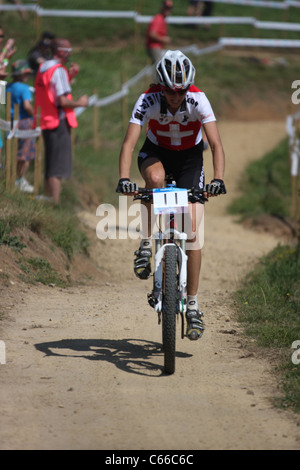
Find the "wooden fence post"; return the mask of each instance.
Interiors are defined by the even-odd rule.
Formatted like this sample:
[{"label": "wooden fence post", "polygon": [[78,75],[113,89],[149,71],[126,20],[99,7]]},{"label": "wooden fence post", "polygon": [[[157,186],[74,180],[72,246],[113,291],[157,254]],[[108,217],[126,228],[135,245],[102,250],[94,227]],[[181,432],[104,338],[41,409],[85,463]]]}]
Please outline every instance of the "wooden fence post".
[{"label": "wooden fence post", "polygon": [[[41,19],[37,10],[35,19],[36,27],[36,40],[38,40],[40,36],[41,26]],[[41,0],[36,0],[37,5],[37,9],[38,9],[39,5],[40,7]]]},{"label": "wooden fence post", "polygon": [[[13,135],[12,148],[12,158],[11,179],[11,190],[13,191],[15,188],[15,184],[17,177],[17,163],[18,143],[18,138],[14,136]],[[14,108],[14,122],[19,120],[19,105],[15,103]]]},{"label": "wooden fence post", "polygon": [[[134,47],[135,53],[137,53],[140,47],[141,42],[140,33],[140,25],[134,18]],[[142,14],[143,10],[143,0],[138,0],[136,7],[136,12],[137,10],[138,14]]]},{"label": "wooden fence post", "polygon": [[298,162],[298,174],[296,178],[296,192],[295,211],[296,226],[297,232],[298,242],[300,245],[300,170],[299,159]]},{"label": "wooden fence post", "polygon": [[[123,131],[125,134],[128,124],[128,94],[125,94],[122,98],[122,117],[123,127]],[[122,65],[121,72],[121,78],[122,86],[126,81],[126,71],[125,73],[124,68]]]},{"label": "wooden fence post", "polygon": [[[93,108],[93,138],[94,150],[98,150],[100,146],[99,137],[99,107],[97,106],[95,101]],[[94,90],[94,94],[98,97],[97,90]]]},{"label": "wooden fence post", "polygon": [[[34,172],[34,193],[35,197],[38,193],[38,190],[41,183],[42,177],[42,134],[40,134],[36,140],[35,147],[35,151]],[[36,128],[40,127],[40,122],[41,118],[40,107],[38,107],[36,119]]]},{"label": "wooden fence post", "polygon": [[[6,151],[5,149],[5,157],[6,163],[5,161],[6,169],[6,190],[10,190],[11,182],[11,140],[6,137],[5,144]],[[8,92],[6,98],[6,121],[9,122],[11,121],[11,94],[12,93]]]}]

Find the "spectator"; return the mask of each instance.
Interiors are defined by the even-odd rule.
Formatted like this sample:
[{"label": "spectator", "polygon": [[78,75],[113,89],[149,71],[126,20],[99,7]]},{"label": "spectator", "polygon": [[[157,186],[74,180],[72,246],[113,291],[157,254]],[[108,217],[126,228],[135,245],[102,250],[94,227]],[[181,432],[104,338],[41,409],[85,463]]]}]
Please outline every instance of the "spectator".
[{"label": "spectator", "polygon": [[52,47],[53,41],[55,37],[51,32],[45,31],[41,36],[39,40],[29,52],[27,58],[29,65],[33,71],[35,76],[41,63],[52,58]]},{"label": "spectator", "polygon": [[162,4],[160,12],[154,16],[152,20],[148,26],[146,33],[146,48],[149,55],[153,63],[155,63],[161,58],[165,51],[164,50],[165,46],[169,44],[171,40],[168,34],[168,29],[166,19],[166,17],[170,15],[172,11],[173,5],[173,0],[165,0]]},{"label": "spectator", "polygon": [[[5,36],[2,28],[0,25],[0,80],[4,79],[8,76],[7,67],[10,59],[16,51],[16,47],[14,45],[14,39],[11,38],[7,40],[7,41],[3,49],[2,48],[3,41]],[[3,166],[2,159],[2,151],[3,145],[2,134],[0,130],[0,168],[4,167]]]},{"label": "spectator", "polygon": [[[188,4],[189,3],[187,11],[187,15],[190,16],[198,16],[207,17],[212,16],[213,8],[213,0],[209,1],[195,0],[189,0]],[[204,25],[204,29],[208,30],[210,25],[208,23]],[[196,28],[199,26],[196,24],[192,25],[188,25]]]},{"label": "spectator", "polygon": [[[16,52],[16,48],[14,44],[14,39],[10,38],[11,39],[8,39],[5,45],[0,53],[0,79],[4,79],[8,76],[7,67],[9,60],[14,54]],[[5,36],[2,28],[0,25],[0,49],[1,51],[3,41]]]},{"label": "spectator", "polygon": [[[61,38],[56,38],[53,43],[53,58],[42,63],[37,73],[35,81],[36,96],[35,105],[35,117],[37,114],[37,107],[40,107],[41,113],[41,125],[45,149],[45,187],[46,193],[55,203],[59,203],[60,197],[62,179],[70,178],[72,170],[72,154],[71,135],[70,128],[78,127],[74,107],[88,107],[88,95],[81,96],[78,100],[74,100],[71,93],[70,79],[70,75],[65,65],[70,57],[72,51],[70,43],[67,39]],[[77,64],[71,64],[72,76],[80,70]]]},{"label": "spectator", "polygon": [[203,5],[203,1],[201,0],[189,0],[188,3],[187,15],[190,16],[201,16],[202,12]]},{"label": "spectator", "polygon": [[[9,3],[14,3],[15,5],[19,5],[20,8],[18,9],[19,13],[23,20],[27,19],[27,15],[25,10],[22,7],[22,1],[20,0],[10,0]],[[4,4],[3,3],[3,0],[0,0],[0,5]]]},{"label": "spectator", "polygon": [[[27,60],[16,60],[12,65],[12,72],[13,82],[7,85],[6,92],[11,94],[11,119],[14,120],[14,106],[17,104],[19,108],[19,115],[18,128],[24,130],[28,130],[33,128],[33,117],[34,109],[32,103],[32,96],[30,88],[27,82],[32,72],[28,65]],[[27,138],[23,139],[18,139],[17,168],[17,174],[16,187],[22,191],[32,193],[34,189],[32,185],[30,185],[25,177],[30,165],[30,163],[35,157],[35,141],[31,138]]]},{"label": "spectator", "polygon": [[[204,4],[202,15],[204,17],[208,17],[212,16],[214,6],[214,2],[212,1],[205,1]],[[210,24],[208,23],[204,25],[204,29],[207,30],[209,30],[210,26]]]}]

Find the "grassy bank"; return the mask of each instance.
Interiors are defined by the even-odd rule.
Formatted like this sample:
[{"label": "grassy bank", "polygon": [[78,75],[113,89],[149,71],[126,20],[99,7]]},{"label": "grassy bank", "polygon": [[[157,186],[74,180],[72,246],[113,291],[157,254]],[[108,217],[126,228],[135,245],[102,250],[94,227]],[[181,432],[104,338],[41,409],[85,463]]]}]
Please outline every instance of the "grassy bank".
[{"label": "grassy bank", "polygon": [[288,140],[284,139],[277,148],[267,154],[259,160],[254,162],[248,166],[241,182],[244,195],[232,203],[229,208],[229,212],[233,214],[239,214],[242,219],[259,216],[263,214],[267,214],[274,215],[278,217],[286,217],[290,215],[291,201],[291,189],[290,166]]},{"label": "grassy bank", "polygon": [[[276,401],[277,406],[289,407],[300,413],[300,357],[295,346],[300,339],[300,246],[299,242],[291,245],[279,245],[270,253],[261,260],[253,272],[249,273],[234,296],[239,321],[245,326],[246,335],[250,338],[255,339],[256,343],[262,351],[267,351],[281,378],[280,383],[283,393],[283,398]],[[248,168],[243,179],[244,196],[233,202],[229,210],[235,214],[240,214],[241,218],[252,217],[264,214],[268,214],[284,217],[289,216],[291,198],[289,162],[286,139],[275,149],[260,160],[251,164]]]},{"label": "grassy bank", "polygon": [[81,252],[86,253],[88,248],[88,241],[86,236],[79,228],[79,223],[75,212],[75,208],[71,207],[70,200],[66,195],[64,198],[64,203],[59,207],[47,202],[38,201],[23,194],[17,191],[12,194],[8,193],[2,189],[0,192],[0,246],[5,245],[22,251],[23,244],[22,237],[13,235],[14,229],[28,229],[32,232],[40,236],[45,235],[56,246],[62,249],[66,255],[70,262],[75,252]]},{"label": "grassy bank", "polygon": [[279,246],[264,258],[262,260],[254,271],[249,274],[243,282],[241,289],[234,295],[238,311],[238,320],[245,325],[245,331],[247,336],[255,339],[258,346],[264,351],[268,351],[267,357],[269,357],[281,377],[280,384],[283,394],[282,398],[276,400],[277,405],[281,407],[292,407],[298,414],[300,410],[300,355],[295,350],[293,344],[300,340],[300,323],[299,319],[300,309],[300,283],[299,279],[300,265],[300,249],[299,244],[297,247]]}]

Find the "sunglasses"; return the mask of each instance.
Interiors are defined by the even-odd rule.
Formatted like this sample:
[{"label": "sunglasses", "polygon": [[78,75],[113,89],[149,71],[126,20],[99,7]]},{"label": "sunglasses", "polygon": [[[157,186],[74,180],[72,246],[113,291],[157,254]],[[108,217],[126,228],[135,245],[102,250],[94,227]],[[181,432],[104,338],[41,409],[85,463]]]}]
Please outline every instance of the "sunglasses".
[{"label": "sunglasses", "polygon": [[72,48],[60,47],[58,47],[58,50],[65,52],[70,53],[72,52]]},{"label": "sunglasses", "polygon": [[4,38],[5,37],[4,34],[0,34],[0,38]]},{"label": "sunglasses", "polygon": [[187,93],[188,89],[182,90],[173,90],[167,87],[163,87],[164,92],[170,95],[174,95],[178,94],[181,95],[185,95]]}]

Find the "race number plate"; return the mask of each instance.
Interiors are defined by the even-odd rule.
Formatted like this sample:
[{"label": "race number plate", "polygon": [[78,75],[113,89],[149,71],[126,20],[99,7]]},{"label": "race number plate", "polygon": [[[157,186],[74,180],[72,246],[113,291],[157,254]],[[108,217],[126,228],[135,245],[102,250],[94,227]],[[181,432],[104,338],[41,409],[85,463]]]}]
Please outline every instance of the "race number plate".
[{"label": "race number plate", "polygon": [[153,198],[154,214],[179,213],[183,213],[188,206],[188,199],[187,190],[182,188],[158,188],[153,190]]}]

